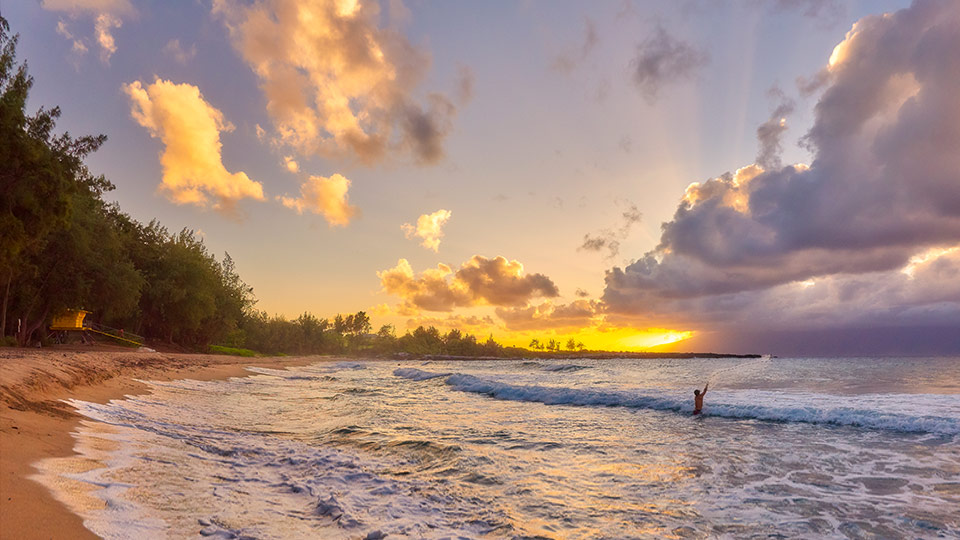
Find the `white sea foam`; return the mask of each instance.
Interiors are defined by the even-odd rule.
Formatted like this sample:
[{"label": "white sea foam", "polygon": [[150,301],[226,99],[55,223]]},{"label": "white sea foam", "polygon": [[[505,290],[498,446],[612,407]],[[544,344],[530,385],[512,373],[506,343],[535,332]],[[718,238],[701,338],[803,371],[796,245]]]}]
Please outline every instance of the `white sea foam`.
[{"label": "white sea foam", "polygon": [[[97,469],[78,479],[99,488],[94,494],[104,501],[106,510],[83,515],[98,535],[108,538],[154,538],[199,536],[217,538],[279,538],[302,537],[347,538],[383,538],[380,528],[388,524],[393,535],[415,537],[454,537],[458,534],[483,535],[501,526],[504,517],[454,493],[438,490],[420,481],[390,474],[404,463],[371,456],[361,456],[352,450],[311,445],[243,430],[221,430],[200,423],[161,419],[167,415],[182,416],[171,408],[171,403],[133,398],[102,404],[73,400],[67,401],[83,416],[111,426],[118,447],[109,455],[110,469],[122,469],[128,484],[108,480],[108,469]],[[156,507],[167,495],[150,491],[145,504],[128,497],[126,492],[137,485],[147,485],[160,473],[179,492],[177,508]],[[259,496],[249,497],[249,486],[255,486]],[[205,495],[211,493],[217,504],[212,506]],[[83,437],[90,438],[90,430],[83,430]]]},{"label": "white sea foam", "polygon": [[[103,537],[363,538],[535,537],[539,536],[629,538],[642,526],[651,537],[732,535],[810,538],[876,533],[888,537],[957,537],[960,533],[955,510],[960,492],[960,396],[932,394],[960,376],[960,363],[937,360],[889,362],[866,360],[750,363],[733,360],[592,361],[574,360],[526,362],[433,362],[430,367],[378,362],[340,364],[326,362],[229,380],[148,382],[154,393],[103,404],[70,401],[86,418],[76,431],[80,460],[47,471],[88,484],[104,502],[78,508],[88,525]],[[691,420],[692,386],[707,376],[761,371],[737,382],[737,388],[711,383],[703,422]],[[592,366],[576,373],[544,370],[544,366]],[[894,380],[902,392],[879,394]],[[873,381],[867,392],[848,382]],[[87,469],[98,460],[106,469]]]},{"label": "white sea foam", "polygon": [[[735,418],[850,426],[901,432],[960,435],[960,396],[924,394],[881,394],[853,396],[756,390],[710,391],[704,415]],[[446,376],[446,383],[456,390],[487,395],[498,399],[560,405],[622,407],[683,412],[693,412],[693,397],[677,391],[642,390],[634,391],[606,390],[528,385],[514,385],[480,378],[467,374],[448,374],[417,371],[416,376],[397,371],[396,375],[416,380],[424,380]]]}]

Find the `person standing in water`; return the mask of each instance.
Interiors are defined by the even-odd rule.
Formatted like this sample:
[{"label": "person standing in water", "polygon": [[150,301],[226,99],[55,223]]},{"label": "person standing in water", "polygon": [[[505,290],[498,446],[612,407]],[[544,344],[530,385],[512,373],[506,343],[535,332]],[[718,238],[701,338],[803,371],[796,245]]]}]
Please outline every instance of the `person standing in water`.
[{"label": "person standing in water", "polygon": [[703,391],[698,390],[694,390],[695,402],[695,407],[693,413],[695,415],[701,414],[703,405],[703,398],[706,393],[709,386],[709,381],[704,387]]}]

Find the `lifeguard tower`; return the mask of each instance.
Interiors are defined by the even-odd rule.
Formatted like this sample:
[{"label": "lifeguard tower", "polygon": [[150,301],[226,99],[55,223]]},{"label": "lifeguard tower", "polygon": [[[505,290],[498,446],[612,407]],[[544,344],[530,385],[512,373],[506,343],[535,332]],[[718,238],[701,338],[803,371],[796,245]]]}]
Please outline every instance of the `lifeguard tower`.
[{"label": "lifeguard tower", "polygon": [[54,318],[50,327],[50,331],[82,331],[85,329],[84,322],[86,315],[92,312],[79,309],[72,309],[66,310],[62,313]]},{"label": "lifeguard tower", "polygon": [[65,343],[70,332],[79,332],[82,342],[95,342],[91,333],[105,336],[130,345],[142,346],[144,341],[143,337],[117,329],[84,320],[90,311],[79,309],[69,309],[54,317],[50,327],[52,339],[58,343]]}]

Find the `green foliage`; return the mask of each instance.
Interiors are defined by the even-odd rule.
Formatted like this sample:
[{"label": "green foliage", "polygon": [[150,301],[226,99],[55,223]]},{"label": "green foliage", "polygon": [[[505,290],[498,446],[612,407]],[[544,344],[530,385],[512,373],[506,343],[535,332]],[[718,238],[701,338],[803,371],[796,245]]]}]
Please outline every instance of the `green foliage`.
[{"label": "green foliage", "polygon": [[146,280],[139,304],[143,333],[172,343],[200,347],[207,343],[224,339],[236,329],[245,312],[253,303],[251,290],[239,279],[228,253],[221,264],[208,251],[193,231],[185,229],[176,234],[170,233],[154,220],[148,226],[140,226],[133,221],[130,240],[134,263]]},{"label": "green foliage", "polygon": [[254,357],[261,356],[256,351],[240,348],[229,347],[214,345],[210,345],[208,349],[210,353],[215,354],[228,355],[246,357]]},{"label": "green foliage", "polygon": [[[102,177],[92,177],[82,160],[106,141],[104,135],[73,138],[69,134],[53,135],[60,108],[40,109],[33,117],[26,114],[26,103],[33,80],[27,73],[26,64],[16,62],[17,36],[10,36],[8,22],[0,17],[0,235],[0,281],[3,297],[0,307],[0,335],[7,335],[8,312],[14,313],[21,322],[17,339],[22,345],[40,328],[51,313],[68,302],[116,304],[121,311],[129,307],[139,285],[136,281],[120,290],[112,290],[98,281],[95,266],[99,262],[102,270],[122,275],[129,270],[128,259],[111,257],[117,254],[117,237],[110,234],[101,195],[114,187]],[[97,237],[106,231],[105,238]]]},{"label": "green foliage", "polygon": [[398,338],[392,325],[383,326],[373,335],[370,317],[364,312],[335,316],[332,322],[305,312],[293,321],[256,310],[253,290],[242,281],[229,254],[219,262],[191,229],[171,233],[155,220],[143,225],[103,200],[103,194],[115,188],[102,176],[92,176],[83,160],[107,141],[104,135],[73,138],[68,134],[54,135],[59,108],[41,109],[31,116],[26,113],[27,98],[33,81],[16,57],[17,36],[11,36],[6,20],[0,17],[0,295],[0,343],[10,343],[8,321],[21,321],[16,341],[21,345],[46,339],[45,328],[55,314],[66,308],[91,310],[91,321],[123,328],[152,339],[222,354],[255,356],[257,351],[272,354],[336,354],[381,355],[398,353],[467,356],[500,356],[505,350],[491,338],[481,343],[476,337],[454,329],[443,336],[435,327],[420,327]]},{"label": "green foliage", "polygon": [[24,64],[16,60],[17,36],[10,36],[8,23],[0,16],[0,295],[0,337],[19,327],[16,338],[21,345],[46,336],[44,330],[51,317],[66,308],[81,308],[92,312],[91,320],[133,330],[148,337],[199,348],[230,336],[236,338],[240,322],[253,305],[252,290],[239,278],[229,254],[219,263],[190,229],[173,235],[155,221],[145,226],[103,201],[102,195],[114,186],[103,177],[91,175],[83,160],[106,141],[105,135],[74,138],[67,134],[54,135],[59,108],[41,109],[32,117],[25,112],[32,81]]}]

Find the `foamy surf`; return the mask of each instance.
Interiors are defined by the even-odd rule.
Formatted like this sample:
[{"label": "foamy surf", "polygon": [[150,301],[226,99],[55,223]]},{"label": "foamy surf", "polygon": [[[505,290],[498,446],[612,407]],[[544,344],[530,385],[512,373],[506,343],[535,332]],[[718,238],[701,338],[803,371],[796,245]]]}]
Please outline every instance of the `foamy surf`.
[{"label": "foamy surf", "polygon": [[[951,436],[960,434],[960,396],[923,394],[842,396],[808,393],[791,393],[757,390],[719,391],[715,389],[709,393],[708,405],[704,409],[705,415],[729,418],[848,426],[911,433],[926,433]],[[486,395],[497,399],[559,405],[621,407],[682,412],[692,412],[692,398],[685,393],[648,390],[631,392],[528,385],[514,385],[458,373],[450,374],[398,369],[394,375],[418,381],[446,377],[445,382],[455,390]]]},{"label": "foamy surf", "polygon": [[[109,458],[89,450],[90,445],[77,447],[87,459],[96,457],[126,471],[124,483],[112,480],[109,468],[90,471],[83,480],[99,488],[93,494],[102,500],[109,512],[91,518],[89,524],[98,535],[111,539],[130,538],[129,532],[143,538],[196,536],[215,538],[283,538],[319,536],[325,538],[384,538],[381,528],[388,524],[393,535],[427,538],[485,535],[504,526],[504,517],[454,493],[390,472],[404,468],[403,461],[362,455],[348,449],[319,447],[247,430],[225,430],[192,420],[176,421],[182,412],[168,408],[170,404],[134,398],[102,405],[78,400],[68,400],[80,415],[111,427],[111,439],[118,447]],[[138,486],[149,486],[158,470],[185,478],[174,482],[186,495],[190,512],[151,515],[150,508],[171,495],[151,492],[129,493]],[[214,500],[203,502],[203,494],[212,494]],[[188,380],[181,388],[193,387]],[[88,437],[104,435],[85,432]],[[251,489],[259,495],[250,498]],[[165,457],[158,460],[151,452]]]},{"label": "foamy surf", "polygon": [[[562,538],[765,537],[772,533],[791,538],[866,536],[926,538],[960,536],[960,440],[955,434],[960,411],[951,383],[960,379],[960,364],[934,359],[921,362],[782,360],[765,365],[733,359],[636,361],[575,359],[561,362],[536,361],[408,362],[320,363],[219,381],[149,382],[154,393],[104,404],[70,402],[87,418],[77,430],[79,456],[75,465],[46,467],[47,477],[72,478],[101,501],[76,510],[102,537],[319,538]],[[731,381],[709,390],[705,422],[691,421],[692,386],[712,373]],[[864,388],[864,381],[903,389],[896,393]],[[590,368],[547,370],[545,366],[575,366]],[[103,463],[105,469],[88,470],[91,462]],[[60,497],[70,504],[74,490]]]}]

